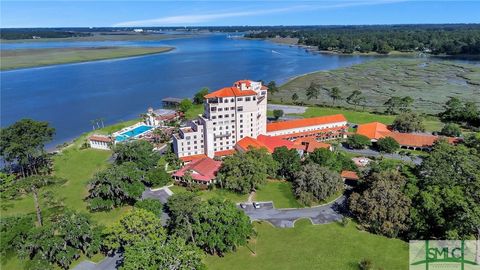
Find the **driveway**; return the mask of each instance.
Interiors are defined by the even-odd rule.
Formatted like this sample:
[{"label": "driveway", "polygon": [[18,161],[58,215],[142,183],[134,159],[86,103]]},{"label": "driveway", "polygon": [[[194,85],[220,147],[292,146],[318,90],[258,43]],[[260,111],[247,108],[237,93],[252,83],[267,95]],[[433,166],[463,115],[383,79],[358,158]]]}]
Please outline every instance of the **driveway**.
[{"label": "driveway", "polygon": [[77,265],[73,270],[117,270],[121,262],[122,258],[120,253],[117,253],[112,256],[107,257],[100,262],[96,263],[89,261],[86,260]]},{"label": "driveway", "polygon": [[276,209],[272,202],[264,202],[260,203],[261,207],[257,209],[254,208],[252,204],[246,204],[246,208],[241,208],[239,204],[238,207],[248,215],[252,221],[267,221],[279,228],[293,227],[296,220],[304,218],[310,219],[313,224],[325,224],[341,220],[343,216],[340,212],[345,200],[345,196],[341,196],[336,200],[328,204],[309,208],[287,209]]},{"label": "driveway", "polygon": [[155,189],[146,189],[142,194],[142,199],[146,199],[150,198],[153,199],[157,199],[161,201],[163,205],[164,204],[167,203],[168,199],[174,193],[167,187],[161,187],[163,188]]}]

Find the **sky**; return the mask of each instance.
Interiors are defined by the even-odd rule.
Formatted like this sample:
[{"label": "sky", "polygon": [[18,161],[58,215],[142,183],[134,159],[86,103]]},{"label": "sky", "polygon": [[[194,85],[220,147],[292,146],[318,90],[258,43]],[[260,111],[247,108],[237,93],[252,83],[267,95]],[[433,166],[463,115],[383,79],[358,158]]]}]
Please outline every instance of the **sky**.
[{"label": "sky", "polygon": [[228,26],[251,25],[349,25],[384,24],[451,23],[480,23],[480,1],[432,1],[400,0],[371,0],[299,1],[290,0],[282,1],[171,1],[93,1],[89,0],[75,1],[25,1],[4,0],[0,2],[0,27],[4,28],[17,27],[129,27],[162,26]]}]

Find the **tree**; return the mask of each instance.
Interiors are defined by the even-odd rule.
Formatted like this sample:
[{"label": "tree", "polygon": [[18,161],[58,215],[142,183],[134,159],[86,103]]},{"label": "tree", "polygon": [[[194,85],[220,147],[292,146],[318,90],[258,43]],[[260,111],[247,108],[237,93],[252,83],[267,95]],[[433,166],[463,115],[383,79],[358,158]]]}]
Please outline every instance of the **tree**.
[{"label": "tree", "polygon": [[138,170],[135,164],[131,163],[125,163],[121,165],[114,166],[98,173],[92,179],[89,184],[89,194],[87,198],[90,211],[107,211],[115,207],[124,205],[125,204],[134,204],[141,196],[145,188],[143,183],[141,182],[142,172]]},{"label": "tree", "polygon": [[308,205],[313,201],[322,201],[333,195],[341,190],[343,186],[343,182],[339,174],[331,171],[326,168],[314,163],[308,163],[303,165],[300,171],[295,174],[295,179],[293,183],[293,188],[295,196],[304,204]]},{"label": "tree", "polygon": [[338,87],[334,87],[329,91],[329,95],[332,99],[332,105],[334,105],[335,101],[339,99],[341,99],[341,92],[339,88]]},{"label": "tree", "polygon": [[111,254],[123,250],[127,247],[147,241],[157,241],[164,242],[166,239],[166,233],[161,223],[161,219],[151,212],[143,209],[136,208],[126,214],[118,221],[104,230],[104,236],[103,247]]},{"label": "tree", "polygon": [[385,235],[389,237],[396,237],[408,229],[409,215],[411,204],[411,200],[401,191],[405,188],[406,182],[406,178],[396,171],[391,170],[378,173],[373,173],[367,180],[367,189],[360,193],[353,193],[350,197],[348,206],[350,210],[363,226],[372,232]]},{"label": "tree", "polygon": [[294,174],[300,169],[301,165],[301,161],[300,156],[296,150],[297,149],[287,149],[287,147],[280,147],[276,148],[272,154],[273,159],[277,162],[278,166],[277,175],[285,179],[293,180]]},{"label": "tree", "polygon": [[206,268],[202,261],[203,261],[204,255],[201,250],[192,245],[185,243],[185,240],[175,237],[166,241],[152,240],[148,240],[126,247],[123,258],[123,264],[121,269],[126,270],[149,269],[164,269],[187,270],[197,269],[201,270]]},{"label": "tree", "polygon": [[225,158],[217,174],[217,179],[222,187],[241,193],[245,194],[265,183],[268,175],[273,176],[277,169],[277,165],[270,154],[269,155],[265,149],[255,149],[251,148],[246,152],[238,152],[231,156]]},{"label": "tree", "polygon": [[160,168],[155,168],[151,169],[147,172],[145,177],[144,182],[147,186],[154,187],[161,187],[166,185],[172,182],[173,180],[170,174],[166,172],[164,168],[162,167],[158,167]]},{"label": "tree", "polygon": [[298,99],[299,98],[297,93],[294,93],[291,98],[294,103],[295,103]]},{"label": "tree", "polygon": [[270,81],[267,86],[268,88],[269,93],[272,94],[273,94],[279,91],[278,87],[276,86],[276,82],[274,81]]},{"label": "tree", "polygon": [[33,174],[39,174],[41,169],[44,169],[49,164],[48,155],[44,152],[44,147],[47,142],[51,141],[55,132],[55,129],[49,126],[48,122],[40,122],[29,119],[22,119],[8,127],[0,129],[0,155],[4,160],[6,162],[15,164],[19,166],[23,177]]},{"label": "tree", "polygon": [[446,103],[444,107],[445,111],[440,114],[442,120],[447,121],[462,121],[464,117],[463,116],[463,111],[464,107],[463,102],[459,99],[455,97],[450,97],[450,98]]},{"label": "tree", "polygon": [[399,108],[402,104],[402,99],[399,97],[394,96],[390,98],[383,104],[386,106],[387,106],[386,113],[391,114],[396,114],[396,108]]},{"label": "tree", "polygon": [[391,126],[394,130],[401,132],[407,133],[414,132],[423,132],[425,129],[423,122],[423,117],[413,112],[405,112],[398,115]]},{"label": "tree", "polygon": [[205,87],[201,89],[195,94],[195,95],[193,99],[193,103],[196,104],[203,104],[204,100],[205,100],[204,96],[208,94],[209,90],[209,88]]},{"label": "tree", "polygon": [[418,192],[413,196],[414,208],[411,213],[413,229],[412,231],[413,237],[424,239],[461,239],[474,238],[480,221],[480,166],[480,156],[476,150],[467,148],[461,145],[456,147],[440,140],[433,148],[429,155],[425,158],[417,170],[418,185]]},{"label": "tree", "polygon": [[29,232],[34,226],[35,220],[34,215],[28,214],[26,215],[19,215],[8,217],[4,217],[0,218],[0,252],[3,258],[5,256],[11,252],[15,252],[20,249],[24,239],[26,238]]},{"label": "tree", "polygon": [[284,115],[284,114],[283,110],[273,110],[273,115],[276,120],[277,120]]},{"label": "tree", "polygon": [[443,136],[459,137],[461,134],[461,130],[459,125],[454,123],[448,123],[446,124],[445,124],[440,132],[440,134],[445,135]]},{"label": "tree", "polygon": [[480,153],[480,133],[476,132],[478,133],[470,133],[465,135],[464,144],[468,147],[475,149]]},{"label": "tree", "polygon": [[397,151],[400,147],[399,143],[394,139],[391,137],[383,137],[385,138],[380,138],[377,142],[377,147],[379,151],[387,153],[393,153]]},{"label": "tree", "polygon": [[346,99],[347,103],[353,104],[355,105],[355,109],[360,103],[362,103],[365,99],[362,94],[362,92],[358,90],[354,90]]},{"label": "tree", "polygon": [[372,144],[369,138],[363,135],[358,134],[354,134],[354,135],[349,136],[346,143],[348,146],[349,147],[355,149],[364,149],[371,146]]},{"label": "tree", "polygon": [[322,148],[318,148],[308,155],[306,159],[307,162],[312,162],[336,172],[340,172],[344,170],[349,170],[354,171],[358,170],[355,164],[350,158],[346,157],[343,153],[339,152],[334,152],[327,149]]},{"label": "tree", "polygon": [[65,180],[56,177],[43,175],[33,175],[22,179],[17,183],[16,187],[23,193],[29,193],[33,195],[34,202],[38,225],[41,226],[43,225],[42,213],[39,201],[39,190],[44,187],[53,185],[57,184],[61,184],[66,182]]},{"label": "tree", "polygon": [[192,108],[193,104],[191,100],[189,99],[184,99],[180,102],[179,107],[179,111],[182,111],[180,112],[185,113]]},{"label": "tree", "polygon": [[116,156],[115,161],[116,164],[120,165],[127,162],[132,162],[136,164],[139,169],[146,171],[156,166],[160,158],[160,154],[153,150],[153,145],[146,141],[142,140],[137,140],[119,144],[115,146],[113,150]]},{"label": "tree", "polygon": [[190,192],[185,192],[172,195],[168,200],[166,206],[166,210],[169,215],[170,219],[168,221],[168,228],[170,233],[178,236],[190,242],[196,244],[195,237],[193,233],[193,225],[195,221],[195,215],[197,215],[201,202],[200,197]]},{"label": "tree", "polygon": [[163,206],[161,202],[157,199],[154,199],[148,198],[146,199],[140,200],[135,203],[134,207],[137,208],[143,209],[149,211],[153,213],[158,217],[160,217],[162,213]]},{"label": "tree", "polygon": [[309,86],[306,90],[306,95],[308,100],[311,100],[313,98],[318,99],[319,91],[319,87],[316,83],[312,82],[311,82]]}]

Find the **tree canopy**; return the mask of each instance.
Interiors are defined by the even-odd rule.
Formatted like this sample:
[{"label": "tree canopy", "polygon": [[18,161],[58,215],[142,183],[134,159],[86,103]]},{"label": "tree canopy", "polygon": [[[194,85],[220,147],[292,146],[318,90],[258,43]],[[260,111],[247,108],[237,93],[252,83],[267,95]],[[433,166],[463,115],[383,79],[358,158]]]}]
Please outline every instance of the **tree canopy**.
[{"label": "tree canopy", "polygon": [[349,136],[346,142],[346,143],[350,148],[357,149],[364,149],[372,145],[372,144],[369,138],[363,135],[358,134],[354,134],[350,136]]},{"label": "tree canopy", "polygon": [[9,164],[13,163],[19,166],[23,176],[34,174],[37,174],[48,165],[49,160],[44,150],[45,144],[52,140],[55,130],[48,122],[41,122],[30,119],[22,119],[7,127],[0,129],[0,156]]},{"label": "tree canopy", "polygon": [[136,164],[139,169],[146,171],[156,166],[160,158],[160,154],[153,150],[153,145],[147,141],[141,140],[136,140],[128,142],[125,143],[117,144],[114,149],[114,152],[116,156],[115,163],[120,165],[126,162],[132,162]]},{"label": "tree canopy", "polygon": [[306,159],[307,162],[312,162],[336,172],[340,172],[344,170],[348,170],[355,171],[358,169],[357,168],[353,161],[342,153],[340,152],[334,152],[327,149],[322,148],[318,148],[308,155]]},{"label": "tree canopy", "polygon": [[288,149],[285,147],[276,148],[272,154],[273,159],[277,162],[278,166],[277,175],[285,179],[293,180],[295,173],[300,169],[301,165],[301,161],[300,156],[296,149]]},{"label": "tree canopy", "polygon": [[269,155],[265,149],[255,149],[251,148],[246,152],[238,152],[231,156],[225,158],[217,174],[217,179],[222,187],[241,193],[247,193],[265,183],[268,176],[274,176],[277,169],[277,165],[270,154]]},{"label": "tree canopy", "polygon": [[399,144],[394,138],[390,137],[385,137],[379,139],[376,144],[379,151],[387,153],[393,153],[400,149],[400,145]]},{"label": "tree canopy", "polygon": [[416,132],[421,132],[425,131],[425,127],[423,123],[423,117],[416,113],[412,112],[403,112],[397,116],[391,126],[394,130],[405,133]]},{"label": "tree canopy", "polygon": [[316,202],[324,200],[333,195],[341,190],[343,186],[343,182],[339,174],[331,171],[326,168],[314,163],[308,163],[303,165],[300,171],[295,174],[295,179],[293,183],[293,188],[295,196],[304,204],[309,205],[313,202]]},{"label": "tree canopy", "polygon": [[193,99],[193,103],[196,104],[203,104],[204,100],[205,100],[204,96],[208,94],[210,88],[204,87],[198,91],[195,95]]}]

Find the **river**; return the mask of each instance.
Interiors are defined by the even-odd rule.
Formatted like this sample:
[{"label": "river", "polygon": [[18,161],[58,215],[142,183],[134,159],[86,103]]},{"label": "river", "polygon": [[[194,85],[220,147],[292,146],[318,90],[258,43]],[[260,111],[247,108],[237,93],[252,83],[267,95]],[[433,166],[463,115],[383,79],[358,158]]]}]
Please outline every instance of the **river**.
[{"label": "river", "polygon": [[177,97],[190,97],[202,87],[208,87],[212,90],[229,85],[240,79],[246,79],[282,82],[294,76],[319,70],[328,70],[360,63],[373,58],[369,56],[351,56],[327,55],[308,53],[304,49],[257,40],[230,39],[224,34],[214,34],[198,37],[156,41],[86,42],[38,42],[2,44],[2,49],[95,46],[172,46],[176,49],[167,53],[129,58],[14,70],[0,72],[1,104],[1,127],[7,126],[22,118],[29,118],[50,122],[56,129],[56,135],[50,147],[70,140],[91,129],[90,119],[105,118],[105,124],[111,124],[136,117],[150,106],[156,108],[161,106],[161,99],[168,96]]}]

